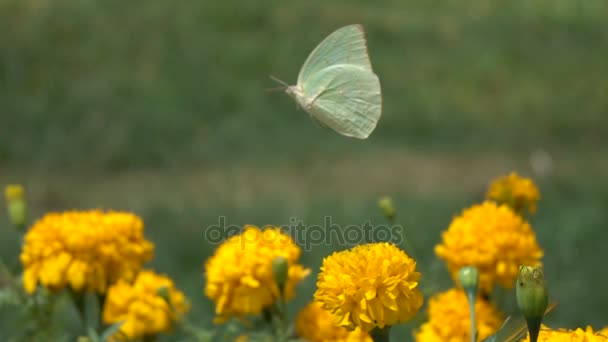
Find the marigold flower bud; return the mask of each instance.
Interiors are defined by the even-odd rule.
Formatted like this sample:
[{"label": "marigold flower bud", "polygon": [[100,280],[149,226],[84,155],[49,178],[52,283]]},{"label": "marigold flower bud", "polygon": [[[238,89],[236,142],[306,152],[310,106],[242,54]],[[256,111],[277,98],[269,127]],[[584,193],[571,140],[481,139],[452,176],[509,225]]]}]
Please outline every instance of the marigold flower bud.
[{"label": "marigold flower bud", "polygon": [[475,297],[478,289],[479,281],[479,272],[476,267],[472,266],[465,266],[460,269],[458,273],[458,278],[461,285],[464,289],[467,294],[471,293]]},{"label": "marigold flower bud", "polygon": [[525,266],[520,266],[519,275],[517,280],[516,293],[517,304],[527,322],[530,335],[530,341],[535,342],[539,334],[541,322],[548,304],[548,292],[545,284],[543,271],[541,267]]},{"label": "marigold flower bud", "polygon": [[386,196],[380,199],[378,203],[379,208],[383,211],[384,215],[391,221],[395,219],[396,213],[393,203],[392,199],[390,197]]},{"label": "marigold flower bud", "polygon": [[279,288],[279,291],[283,294],[285,286],[287,282],[288,278],[288,262],[286,258],[282,257],[277,257],[273,259],[272,270],[274,278]]},{"label": "marigold flower bud", "polygon": [[11,221],[18,229],[22,229],[25,227],[27,219],[27,205],[25,199],[25,193],[24,188],[20,185],[7,185],[5,189],[5,196],[7,201],[7,205],[8,215]]},{"label": "marigold flower bud", "polygon": [[477,294],[479,283],[479,273],[477,269],[473,266],[465,266],[460,269],[458,273],[458,278],[462,286],[465,291],[469,305],[469,310],[471,325],[471,331],[472,341],[477,341],[477,335],[476,320],[475,309]]},{"label": "marigold flower bud", "polygon": [[157,289],[157,294],[164,300],[168,303],[170,304],[170,295],[169,288],[165,286],[162,286]]}]

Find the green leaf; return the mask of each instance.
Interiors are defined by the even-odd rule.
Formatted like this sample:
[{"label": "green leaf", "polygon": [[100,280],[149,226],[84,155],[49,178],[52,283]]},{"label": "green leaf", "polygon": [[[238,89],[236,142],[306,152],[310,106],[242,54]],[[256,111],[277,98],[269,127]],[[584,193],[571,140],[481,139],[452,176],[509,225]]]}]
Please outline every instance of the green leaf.
[{"label": "green leaf", "polygon": [[20,296],[19,292],[13,288],[11,287],[8,287],[0,289],[0,307],[9,306],[17,306],[21,303]]},{"label": "green leaf", "polygon": [[[517,341],[525,337],[527,332],[527,324],[525,319],[521,316],[516,318],[509,316],[505,321],[499,330],[493,335],[483,340],[482,342],[510,342]],[[545,316],[552,311],[557,305],[557,303],[553,303],[549,304],[545,312]]]},{"label": "green leaf", "polygon": [[113,335],[119,331],[121,327],[124,323],[124,321],[120,321],[110,326],[103,331],[100,337],[102,342],[107,340]]},{"label": "green leaf", "polygon": [[90,342],[103,342],[103,341],[96,331],[91,327],[89,326],[87,329],[87,337],[89,338]]}]

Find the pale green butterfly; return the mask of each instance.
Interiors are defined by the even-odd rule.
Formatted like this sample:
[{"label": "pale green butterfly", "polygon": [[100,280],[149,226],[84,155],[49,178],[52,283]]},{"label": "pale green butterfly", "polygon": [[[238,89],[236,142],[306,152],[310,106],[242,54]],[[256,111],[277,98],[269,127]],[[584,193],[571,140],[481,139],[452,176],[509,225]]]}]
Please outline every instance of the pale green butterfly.
[{"label": "pale green butterfly", "polygon": [[335,31],[322,41],[310,54],[299,72],[297,84],[290,86],[279,80],[272,78],[286,85],[286,93],[293,97],[299,106],[309,113],[313,119],[323,125],[331,128],[342,135],[362,139],[366,139],[374,130],[381,115],[382,105],[380,82],[378,76],[373,72],[368,54],[363,26],[357,24],[343,27]]}]

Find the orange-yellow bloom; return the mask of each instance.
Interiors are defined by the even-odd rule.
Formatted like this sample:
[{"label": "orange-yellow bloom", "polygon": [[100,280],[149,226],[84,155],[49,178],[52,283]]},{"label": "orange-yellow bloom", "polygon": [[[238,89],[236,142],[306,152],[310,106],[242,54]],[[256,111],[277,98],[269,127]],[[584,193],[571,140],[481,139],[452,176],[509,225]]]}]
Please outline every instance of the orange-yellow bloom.
[{"label": "orange-yellow bloom", "polygon": [[[553,330],[543,325],[538,336],[538,342],[607,342],[608,340],[607,328],[595,332],[591,326],[587,326],[585,329],[579,328],[572,330],[563,329]],[[523,342],[529,342],[529,334],[525,339],[521,340]]]},{"label": "orange-yellow bloom", "polygon": [[513,172],[508,175],[499,177],[493,181],[489,188],[487,195],[487,199],[496,201],[501,204],[506,204],[518,213],[522,213],[527,207],[528,212],[535,213],[537,209],[537,203],[540,198],[539,190],[531,179],[522,177],[520,177],[517,173]]},{"label": "orange-yellow bloom", "polygon": [[[183,314],[187,312],[190,307],[183,293],[176,288],[172,280],[164,275],[159,275],[151,271],[141,271],[132,284],[124,280],[119,281],[108,289],[103,312],[103,319],[105,323],[112,324],[120,321],[124,322],[119,331],[114,335],[115,339],[133,340],[170,331]],[[165,295],[160,294],[161,290]]]},{"label": "orange-yellow bloom", "polygon": [[295,286],[311,272],[298,263],[300,255],[300,249],[293,241],[289,235],[285,234],[277,227],[268,227],[262,230],[254,226],[246,226],[242,234],[230,238],[223,243],[205,265],[207,285],[204,292],[216,305],[216,322],[221,322],[233,316],[240,317],[259,314],[265,309],[273,305],[280,297],[280,291],[273,273],[273,260],[278,257],[286,258],[287,266],[287,279],[284,291],[284,299],[291,299],[295,294]]},{"label": "orange-yellow bloom", "polygon": [[[428,309],[429,320],[420,327],[414,334],[416,342],[441,342],[445,341],[454,342],[466,342],[470,341],[470,319],[469,306],[466,295],[462,289],[454,288],[439,294],[430,299]],[[488,337],[498,330],[503,321],[503,317],[493,304],[478,297],[475,304],[476,322],[477,333],[479,334],[478,339],[480,341]]]},{"label": "orange-yellow bloom", "polygon": [[421,275],[415,271],[416,262],[392,243],[375,243],[357,246],[350,250],[336,252],[324,259],[317,281],[317,290],[314,296],[315,300],[320,303],[322,308],[331,313],[335,324],[352,330],[359,326],[363,331],[368,332],[377,327],[382,328],[410,320],[418,312],[423,302],[423,296],[417,284]]},{"label": "orange-yellow bloom", "polygon": [[518,215],[508,206],[487,201],[463,211],[461,215],[454,218],[447,230],[442,233],[442,242],[434,248],[436,255],[447,262],[448,269],[456,282],[458,271],[465,266],[474,266],[479,270],[480,278],[480,291],[489,294],[496,283],[506,288],[512,288],[519,273],[519,265],[539,266],[543,253],[537,243],[535,234],[528,222]]},{"label": "orange-yellow bloom", "polygon": [[34,224],[25,236],[25,242],[20,257],[24,269],[23,282],[27,293],[33,293],[38,283],[54,291],[70,286],[71,290],[104,293],[109,285],[121,279],[132,280],[141,268],[143,263],[152,258],[154,245],[143,237],[143,223],[140,218],[130,213],[122,212],[105,212],[93,210],[94,211],[74,211],[48,214]]},{"label": "orange-yellow bloom", "polygon": [[233,341],[236,342],[248,342],[249,340],[249,339],[248,335],[244,334],[240,335]]},{"label": "orange-yellow bloom", "polygon": [[296,333],[298,337],[311,342],[373,342],[369,334],[357,328],[353,331],[347,331],[344,327],[340,327],[334,324],[330,313],[322,309],[316,301],[308,304],[305,308],[301,310],[296,319],[295,325],[296,329]]}]

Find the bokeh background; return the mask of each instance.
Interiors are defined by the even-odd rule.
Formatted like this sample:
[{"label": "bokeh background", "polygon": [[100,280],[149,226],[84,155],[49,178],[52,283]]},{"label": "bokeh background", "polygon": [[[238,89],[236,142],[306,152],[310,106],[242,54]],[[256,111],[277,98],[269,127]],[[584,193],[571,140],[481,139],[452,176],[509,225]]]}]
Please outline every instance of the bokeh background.
[{"label": "bokeh background", "polygon": [[[205,240],[204,230],[224,215],[228,224],[288,224],[293,216],[309,224],[322,223],[326,215],[338,224],[386,223],[376,204],[381,195],[392,195],[409,241],[414,244],[427,293],[452,286],[445,269],[434,260],[433,248],[455,214],[481,200],[491,179],[514,170],[535,180],[542,193],[538,212],[531,221],[546,255],[544,261],[551,294],[561,304],[546,322],[555,327],[602,326],[608,323],[608,300],[604,245],[608,237],[608,3],[602,0],[420,1],[238,1],[0,0],[0,178],[2,185],[17,182],[27,186],[33,219],[51,210],[100,208],[130,210],[144,217],[147,237],[156,243],[156,256],[150,266],[173,277],[193,303],[192,320],[210,327],[214,308],[203,296],[202,264],[216,247]],[[351,22],[365,25],[372,62],[383,86],[384,112],[377,129],[367,141],[352,140],[318,127],[284,94],[265,90],[276,85],[267,76],[273,75],[293,84],[308,53],[330,32]],[[302,261],[316,273],[324,255],[347,246],[317,246],[303,254]],[[0,256],[6,259],[18,255],[19,243],[12,231],[0,231]],[[302,283],[297,299],[289,306],[292,315],[313,296],[315,274]],[[408,327],[399,327],[393,334],[410,339]],[[9,226],[2,214],[2,226]]]}]

